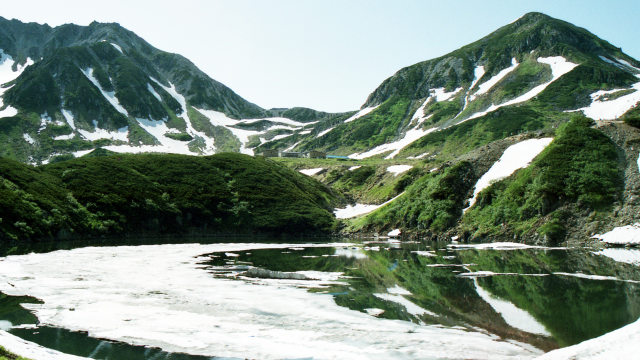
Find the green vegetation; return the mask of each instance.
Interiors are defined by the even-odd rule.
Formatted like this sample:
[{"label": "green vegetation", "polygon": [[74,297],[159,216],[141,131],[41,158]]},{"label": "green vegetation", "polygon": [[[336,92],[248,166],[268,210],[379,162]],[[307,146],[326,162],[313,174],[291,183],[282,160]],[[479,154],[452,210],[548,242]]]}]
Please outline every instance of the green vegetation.
[{"label": "green vegetation", "polygon": [[0,346],[0,360],[29,360],[29,359],[16,355],[6,350],[4,347]]},{"label": "green vegetation", "polygon": [[462,209],[468,193],[473,185],[473,173],[470,162],[461,162],[455,165],[434,173],[430,173],[421,177],[406,188],[406,193],[391,203],[368,215],[355,221],[353,225],[355,230],[363,230],[401,228],[410,228],[422,230],[443,231],[454,225],[462,213]]},{"label": "green vegetation", "polygon": [[550,117],[532,107],[524,105],[524,106],[501,108],[482,117],[453,126],[440,131],[433,132],[416,141],[402,151],[403,156],[428,152],[439,155],[441,160],[452,160],[456,157],[464,154],[478,147],[503,138],[521,133],[552,127],[558,122],[568,118],[567,114],[559,114],[554,117]]},{"label": "green vegetation", "polygon": [[356,150],[365,150],[390,141],[398,135],[398,131],[406,120],[410,118],[418,106],[412,106],[412,102],[406,98],[396,97],[392,97],[379,106],[376,110],[369,114],[364,116],[356,121],[341,124],[325,135],[314,139],[305,144],[305,148],[310,149],[326,149],[330,150],[338,148],[343,148],[347,147]]},{"label": "green vegetation", "polygon": [[[479,194],[476,204],[468,211],[463,219],[463,228],[473,233],[475,237],[494,235],[510,231],[518,235],[524,235],[537,230],[543,236],[552,241],[563,240],[565,233],[564,225],[568,215],[562,208],[574,204],[581,210],[605,210],[619,197],[623,183],[622,178],[623,172],[620,167],[616,148],[612,141],[599,131],[589,127],[592,122],[585,117],[577,116],[572,121],[559,128],[555,139],[537,158],[528,168],[519,171],[507,179],[493,184]],[[542,217],[546,217],[541,224]]]},{"label": "green vegetation", "polygon": [[238,154],[227,153],[206,157],[196,157],[177,155],[121,155],[86,157],[56,163],[36,168],[5,159],[0,160],[0,238],[17,240],[54,239],[69,237],[128,234],[215,233],[260,231],[271,232],[329,232],[335,224],[330,210],[336,198],[326,187],[314,180],[271,161]]}]

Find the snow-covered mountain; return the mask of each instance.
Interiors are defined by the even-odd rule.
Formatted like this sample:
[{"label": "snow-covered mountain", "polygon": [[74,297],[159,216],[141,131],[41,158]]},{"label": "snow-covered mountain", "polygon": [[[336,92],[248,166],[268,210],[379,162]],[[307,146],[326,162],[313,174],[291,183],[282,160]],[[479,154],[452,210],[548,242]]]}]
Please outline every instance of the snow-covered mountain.
[{"label": "snow-covered mountain", "polygon": [[[280,141],[278,145],[296,144],[296,149],[324,149],[360,159],[374,156],[389,158],[413,158],[424,154],[447,151],[445,143],[453,141],[449,136],[452,132],[465,133],[474,141],[473,147],[520,132],[553,127],[569,118],[568,112],[581,112],[596,120],[611,120],[621,117],[640,100],[640,63],[617,48],[584,29],[539,13],[530,13],[477,41],[441,57],[419,63],[402,69],[382,83],[367,99],[358,113],[343,121],[305,138],[291,137]],[[492,124],[482,137],[477,136],[478,127],[488,122]],[[466,151],[470,148],[462,146],[459,150]]]},{"label": "snow-covered mountain", "polygon": [[0,155],[34,163],[48,162],[55,155],[81,155],[99,147],[119,152],[165,152],[189,154],[210,154],[223,151],[252,153],[252,148],[267,141],[281,139],[296,133],[303,133],[326,118],[334,115],[303,108],[266,110],[247,101],[222,84],[210,78],[184,57],[158,50],[133,33],[116,24],[91,23],[88,27],[69,24],[53,28],[48,26],[0,18],[0,140]]}]

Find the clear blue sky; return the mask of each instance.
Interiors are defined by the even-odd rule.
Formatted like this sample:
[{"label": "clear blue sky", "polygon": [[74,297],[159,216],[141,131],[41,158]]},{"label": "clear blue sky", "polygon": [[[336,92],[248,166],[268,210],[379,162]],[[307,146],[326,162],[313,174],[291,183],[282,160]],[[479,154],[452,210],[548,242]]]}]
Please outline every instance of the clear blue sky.
[{"label": "clear blue sky", "polygon": [[22,0],[3,4],[0,13],[3,17],[48,24],[53,26],[71,22],[85,26],[92,21],[117,22],[136,33],[160,49],[184,55],[213,78],[227,85],[244,98],[265,108],[303,106],[328,111],[344,111],[358,109],[371,91],[400,68],[445,54],[477,39],[531,11],[539,11],[585,28],[622,49],[633,58],[640,59],[640,0],[541,0],[531,1],[509,0],[390,0],[386,1],[366,0],[182,0],[178,1],[118,0],[99,1],[83,0],[32,1]]}]

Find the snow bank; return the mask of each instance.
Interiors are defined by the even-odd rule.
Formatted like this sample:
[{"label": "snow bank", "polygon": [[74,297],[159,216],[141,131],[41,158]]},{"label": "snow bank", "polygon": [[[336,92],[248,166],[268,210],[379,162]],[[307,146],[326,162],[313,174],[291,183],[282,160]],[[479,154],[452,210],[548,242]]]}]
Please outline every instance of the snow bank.
[{"label": "snow bank", "polygon": [[162,102],[162,98],[161,97],[153,87],[150,83],[147,83],[147,88],[150,93],[160,102]]},{"label": "snow bank", "polygon": [[401,234],[401,230],[399,229],[395,229],[391,231],[387,234],[387,236],[392,237],[396,237],[400,235]]},{"label": "snow bank", "polygon": [[470,84],[469,91],[470,91],[474,88],[480,79],[484,76],[485,72],[484,66],[476,66],[476,67],[474,70],[474,81],[473,79],[471,86]]},{"label": "snow bank", "polygon": [[68,110],[64,109],[61,109],[61,112],[67,123],[75,132],[76,128],[73,114]]},{"label": "snow bank", "polygon": [[367,107],[365,108],[360,110],[355,114],[348,118],[349,119],[344,120],[344,123],[347,123],[355,120],[368,114],[376,109],[379,105],[375,105],[377,106]]},{"label": "snow bank", "polygon": [[386,171],[394,174],[394,176],[398,176],[400,174],[409,170],[414,167],[411,165],[394,165],[387,167]]},{"label": "snow bank", "polygon": [[502,70],[491,78],[478,86],[478,90],[472,95],[471,94],[470,100],[472,101],[478,96],[486,93],[501,80],[510,73],[516,69],[519,64],[514,56],[512,60],[512,65]]},{"label": "snow bank", "polygon": [[348,171],[353,171],[359,168],[361,168],[361,165],[357,165],[355,166],[350,166],[352,167],[348,168]]},{"label": "snow bank", "polygon": [[35,140],[27,133],[24,133],[23,136],[24,140],[28,143],[32,145],[35,144]]},{"label": "snow bank", "polygon": [[590,95],[592,101],[590,105],[586,107],[577,109],[583,111],[584,115],[595,120],[613,120],[621,116],[635,106],[640,100],[640,82],[631,85],[634,92],[617,98],[612,100],[603,100],[602,96],[624,90],[625,89],[620,89],[605,91],[597,91]]},{"label": "snow bank", "polygon": [[108,92],[104,90],[98,81],[93,75],[93,68],[86,68],[88,69],[81,70],[86,77],[96,86],[106,100],[119,112],[128,118],[128,113],[120,103],[115,95],[115,91]]},{"label": "snow bank", "polygon": [[92,141],[100,139],[110,139],[115,140],[128,141],[128,126],[123,127],[115,131],[111,131],[99,128],[98,123],[95,119],[93,122],[94,126],[94,131],[92,132],[80,129],[78,131],[82,136],[88,140]]},{"label": "snow bank", "polygon": [[535,359],[540,360],[563,360],[567,359],[578,360],[613,359],[630,359],[637,358],[638,354],[638,344],[640,344],[640,319],[633,323],[599,337],[591,339],[575,345],[555,350],[554,350]]},{"label": "snow bank", "polygon": [[325,169],[323,168],[313,168],[309,169],[303,169],[298,171],[303,174],[308,176],[312,176],[317,174],[323,170]]},{"label": "snow bank", "polygon": [[547,336],[552,336],[546,329],[543,324],[539,323],[530,313],[517,307],[512,303],[499,298],[483,289],[478,283],[477,278],[473,278],[475,288],[479,296],[486,302],[499,314],[500,314],[508,325],[526,332],[536,334]]},{"label": "snow bank", "polygon": [[122,54],[124,54],[122,49],[118,44],[111,42],[110,44],[117,50]]},{"label": "snow bank", "polygon": [[363,159],[388,152],[389,151],[393,151],[384,158],[387,159],[393,159],[402,149],[424,136],[438,129],[439,128],[432,128],[427,130],[421,129],[419,123],[415,128],[408,130],[402,138],[397,141],[377,146],[370,150],[362,153],[357,153],[349,155],[350,158],[357,159]]},{"label": "snow bank", "polygon": [[202,263],[213,252],[237,252],[258,249],[300,247],[320,247],[337,245],[245,244],[181,244],[139,246],[95,247],[7,257],[0,261],[0,290],[10,295],[30,295],[42,300],[43,304],[28,304],[41,323],[77,331],[88,331],[88,336],[162,348],[166,351],[208,356],[269,359],[296,358],[404,359],[411,358],[438,358],[445,354],[450,358],[497,359],[520,359],[542,354],[526,344],[502,340],[493,335],[436,325],[419,325],[406,321],[381,319],[337,305],[332,295],[313,293],[298,287],[301,281],[270,279],[235,280],[214,277]]},{"label": "snow bank", "polygon": [[176,114],[184,120],[186,127],[186,132],[194,138],[200,138],[205,142],[205,146],[201,150],[204,155],[209,155],[215,153],[214,139],[206,135],[205,133],[198,131],[194,128],[188,115],[186,100],[177,90],[174,84],[169,83],[170,86],[168,87],[159,82],[155,79],[151,77],[150,79],[165,90],[168,93],[180,104],[182,112],[181,114]]},{"label": "snow bank", "polygon": [[367,214],[390,203],[396,199],[404,194],[404,192],[395,197],[383,203],[378,205],[372,204],[373,205],[363,204],[348,205],[344,208],[338,208],[334,209],[334,213],[337,219],[342,219],[351,218],[366,214]]},{"label": "snow bank", "polygon": [[464,88],[460,87],[450,92],[446,92],[444,87],[440,88],[432,89],[430,90],[431,96],[431,97],[435,97],[436,101],[441,102],[450,100],[463,89]]},{"label": "snow bank", "polygon": [[531,162],[552,140],[552,138],[543,138],[539,139],[531,139],[522,141],[507,148],[501,157],[477,182],[474,189],[474,192],[469,205],[465,210],[473,206],[479,193],[490,185],[495,181],[508,177],[517,170],[528,166]]},{"label": "snow bank", "polygon": [[569,72],[579,65],[568,61],[563,56],[557,56],[555,57],[549,57],[545,58],[539,57],[537,60],[538,62],[550,65],[552,73],[552,79],[545,83],[538,85],[524,94],[506,102],[498,105],[493,104],[486,110],[473,114],[465,119],[465,121],[477,118],[485,115],[502,107],[516,104],[527,101],[536,96],[546,89],[546,87],[558,79],[563,75]]},{"label": "snow bank", "polygon": [[593,238],[599,239],[602,241],[609,244],[618,245],[636,245],[640,244],[640,223],[635,223],[634,225],[630,225],[619,227],[617,227],[610,231],[604,234],[598,234],[591,237]]}]

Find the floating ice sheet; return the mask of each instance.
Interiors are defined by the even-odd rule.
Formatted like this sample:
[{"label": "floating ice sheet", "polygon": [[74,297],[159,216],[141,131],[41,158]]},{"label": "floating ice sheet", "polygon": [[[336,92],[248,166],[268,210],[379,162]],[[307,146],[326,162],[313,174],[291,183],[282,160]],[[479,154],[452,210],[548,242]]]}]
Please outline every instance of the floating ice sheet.
[{"label": "floating ice sheet", "polygon": [[[439,326],[421,326],[405,321],[381,319],[336,305],[331,295],[311,293],[285,281],[273,280],[256,285],[249,282],[212,277],[199,262],[209,259],[204,254],[215,252],[237,252],[265,248],[290,248],[289,244],[184,244],[140,246],[95,247],[7,257],[0,261],[0,290],[11,295],[30,295],[42,300],[44,304],[28,304],[42,323],[74,330],[87,331],[90,336],[142,345],[157,346],[166,351],[213,356],[270,359],[293,358],[405,359],[410,358],[438,358],[445,354],[451,358],[500,359],[516,359],[529,358],[542,353],[525,344],[502,341],[493,335]],[[325,246],[295,244],[299,247]]]}]

